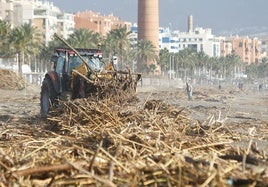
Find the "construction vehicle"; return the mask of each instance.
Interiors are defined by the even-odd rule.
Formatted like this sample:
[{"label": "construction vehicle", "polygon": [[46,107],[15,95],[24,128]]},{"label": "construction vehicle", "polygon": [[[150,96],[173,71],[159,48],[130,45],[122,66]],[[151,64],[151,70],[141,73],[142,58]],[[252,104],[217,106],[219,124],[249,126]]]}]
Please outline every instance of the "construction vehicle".
[{"label": "construction vehicle", "polygon": [[127,92],[130,91],[136,91],[137,82],[141,77],[141,73],[134,74],[129,71],[120,71],[115,69],[115,66],[112,60],[106,65],[102,60],[102,53],[100,49],[94,49],[74,48],[67,43],[64,39],[57,35],[56,35],[68,48],[60,47],[55,48],[54,53],[51,57],[51,61],[53,65],[52,71],[47,72],[41,86],[41,95],[40,99],[41,109],[41,116],[46,118],[52,106],[57,105],[59,100],[64,100],[91,97],[100,97],[97,92],[104,92],[104,89],[100,89],[103,85],[110,86],[105,90],[109,93],[109,89],[117,88]]}]

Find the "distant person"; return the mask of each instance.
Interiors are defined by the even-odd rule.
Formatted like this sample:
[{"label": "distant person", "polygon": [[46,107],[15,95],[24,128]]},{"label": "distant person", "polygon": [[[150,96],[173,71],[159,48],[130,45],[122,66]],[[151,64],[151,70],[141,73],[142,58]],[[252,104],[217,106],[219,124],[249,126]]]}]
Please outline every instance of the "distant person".
[{"label": "distant person", "polygon": [[192,93],[193,89],[191,85],[187,82],[186,85],[186,91],[188,96],[188,100],[192,100]]},{"label": "distant person", "polygon": [[263,84],[259,84],[259,91],[262,91],[263,89]]},{"label": "distant person", "polygon": [[219,87],[219,89],[220,91],[222,87],[220,83],[218,89]]},{"label": "distant person", "polygon": [[243,90],[243,83],[239,82],[238,84],[238,88],[241,90]]}]

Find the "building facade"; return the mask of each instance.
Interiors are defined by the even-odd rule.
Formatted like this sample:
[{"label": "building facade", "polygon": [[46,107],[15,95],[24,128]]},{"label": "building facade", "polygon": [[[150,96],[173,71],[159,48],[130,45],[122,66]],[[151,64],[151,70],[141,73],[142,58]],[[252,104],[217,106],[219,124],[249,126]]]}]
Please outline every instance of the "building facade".
[{"label": "building facade", "polygon": [[54,6],[53,3],[46,1],[40,2],[42,1],[35,1],[34,6],[34,11],[33,25],[37,27],[39,31],[43,34],[43,42],[46,44],[53,39],[54,32],[60,35],[64,38],[68,38],[69,35],[73,33],[75,24],[74,21],[74,15],[69,13],[65,13],[61,11],[58,7]]},{"label": "building facade", "polygon": [[14,9],[13,2],[12,2],[9,0],[0,0],[0,19],[8,22],[11,26],[12,27],[13,27],[14,17],[14,13],[13,15]]},{"label": "building facade", "polygon": [[166,48],[169,52],[173,53],[177,53],[179,50],[179,40],[178,33],[176,32],[170,32],[172,31],[168,28],[160,28],[159,31],[159,49],[164,49]]},{"label": "building facade", "polygon": [[6,21],[10,24],[12,28],[18,26],[19,26],[22,24],[32,22],[30,21],[34,19],[33,18],[34,0],[0,0],[0,19]]},{"label": "building facade", "polygon": [[165,48],[169,50],[169,52],[176,53],[182,50],[187,49],[191,49],[195,52],[199,52],[203,51],[206,54],[211,57],[220,57],[221,55],[221,44],[223,40],[224,42],[225,37],[217,37],[213,35],[211,29],[195,28],[194,30],[190,30],[190,32],[171,31],[169,28],[160,28],[159,31],[159,48],[161,49],[165,49]]},{"label": "building facade", "polygon": [[231,39],[232,43],[233,52],[239,56],[240,56],[243,62],[247,64],[255,63],[259,63],[261,60],[261,52],[260,47],[261,41],[256,38],[252,38],[246,37],[242,38],[238,37],[234,37]]},{"label": "building facade", "polygon": [[74,30],[74,18],[73,14],[65,13],[61,11],[58,7],[54,6],[51,2],[47,1],[29,0],[0,0],[0,19],[6,21],[10,24],[12,28],[19,26],[25,23],[29,23],[33,25],[41,33],[42,37],[42,41],[46,44],[51,41],[54,33],[57,33],[61,35],[66,39]]},{"label": "building facade", "polygon": [[179,32],[178,35],[179,41],[179,45],[178,47],[179,51],[184,49],[189,48],[196,52],[200,52],[202,51],[206,54],[211,57],[219,57],[220,55],[220,45],[223,38],[217,37],[212,34],[212,30],[210,29],[196,28],[191,32]]},{"label": "building facade", "polygon": [[75,24],[75,28],[78,29],[87,29],[94,32],[99,33],[104,36],[110,32],[113,29],[120,27],[127,27],[125,28],[129,31],[131,28],[131,23],[129,22],[119,20],[119,18],[111,14],[107,16],[103,16],[99,14],[101,13],[97,13],[90,11],[83,11],[85,12],[80,12],[76,13],[74,18]]},{"label": "building facade", "polygon": [[221,57],[225,57],[230,54],[231,54],[233,50],[232,46],[232,42],[227,40],[223,40],[220,45],[221,51],[220,57],[221,55]]}]

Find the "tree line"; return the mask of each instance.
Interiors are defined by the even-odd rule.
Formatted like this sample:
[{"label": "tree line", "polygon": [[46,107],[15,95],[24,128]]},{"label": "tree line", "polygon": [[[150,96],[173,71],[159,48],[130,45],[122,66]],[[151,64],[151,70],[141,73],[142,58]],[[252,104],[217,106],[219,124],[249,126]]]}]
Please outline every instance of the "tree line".
[{"label": "tree line", "polygon": [[[223,79],[233,78],[238,74],[247,74],[248,78],[253,79],[267,77],[268,71],[267,58],[264,58],[261,63],[257,64],[246,65],[242,61],[240,57],[233,53],[225,57],[210,57],[203,52],[195,52],[190,49],[186,49],[182,50],[177,53],[171,53],[166,49],[161,49],[158,54],[152,42],[145,40],[133,41],[132,32],[123,27],[112,30],[105,36],[99,34],[85,29],[77,29],[65,40],[76,48],[96,48],[100,47],[103,53],[104,61],[108,62],[113,56],[117,56],[120,68],[128,67],[134,71],[138,71],[147,74],[153,74],[155,68],[155,64],[147,65],[146,61],[155,61],[161,68],[162,75],[170,76],[171,74],[181,78],[189,77],[199,80],[205,78],[210,79],[214,78]],[[50,58],[54,51],[54,47],[66,47],[55,37],[47,44],[42,43],[42,35],[40,31],[29,23],[26,23],[17,27],[13,28],[5,21],[0,20],[0,58],[5,59],[17,59],[18,63],[18,71],[22,73],[22,64],[30,64],[34,69],[37,63],[40,71],[44,71],[49,64]]]}]

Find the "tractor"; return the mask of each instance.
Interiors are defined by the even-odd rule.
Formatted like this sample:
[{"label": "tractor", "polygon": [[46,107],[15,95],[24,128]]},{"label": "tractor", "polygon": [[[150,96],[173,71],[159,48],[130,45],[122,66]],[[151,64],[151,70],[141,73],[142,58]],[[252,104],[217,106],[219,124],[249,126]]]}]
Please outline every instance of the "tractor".
[{"label": "tractor", "polygon": [[136,87],[137,83],[141,77],[141,73],[133,74],[129,71],[120,71],[115,68],[115,65],[112,60],[106,65],[102,60],[102,53],[100,49],[73,48],[63,39],[57,36],[60,39],[68,46],[68,48],[60,47],[55,48],[53,55],[51,57],[52,67],[52,71],[47,72],[41,86],[41,95],[40,99],[41,109],[41,116],[46,118],[52,106],[57,106],[60,99],[61,100],[73,100],[79,98],[93,97],[97,92],[104,91],[100,89],[104,84],[110,86],[108,90],[113,87],[116,87],[125,91],[136,91]]}]

